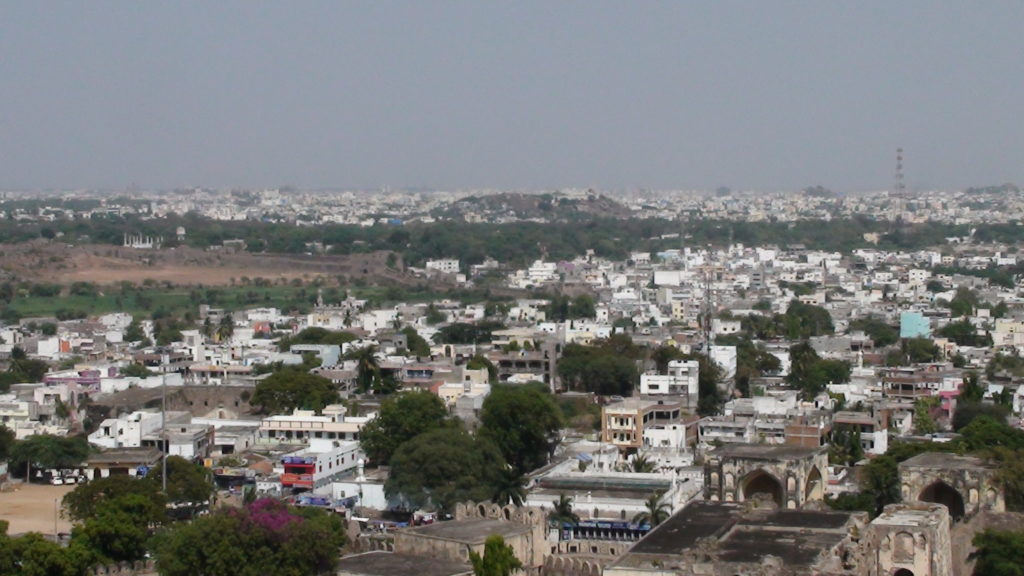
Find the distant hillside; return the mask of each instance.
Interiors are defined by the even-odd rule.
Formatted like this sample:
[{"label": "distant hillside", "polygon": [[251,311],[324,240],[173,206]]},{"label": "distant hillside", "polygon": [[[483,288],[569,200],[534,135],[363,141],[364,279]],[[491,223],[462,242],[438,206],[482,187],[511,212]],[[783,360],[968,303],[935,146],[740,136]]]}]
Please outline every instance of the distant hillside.
[{"label": "distant hillside", "polygon": [[571,221],[595,217],[612,218],[623,218],[631,216],[629,209],[620,203],[606,196],[591,192],[584,195],[576,194],[569,195],[555,192],[544,194],[506,193],[483,196],[472,196],[461,199],[445,211],[445,215],[451,217],[461,216],[468,219],[502,220],[507,219],[561,221]]}]

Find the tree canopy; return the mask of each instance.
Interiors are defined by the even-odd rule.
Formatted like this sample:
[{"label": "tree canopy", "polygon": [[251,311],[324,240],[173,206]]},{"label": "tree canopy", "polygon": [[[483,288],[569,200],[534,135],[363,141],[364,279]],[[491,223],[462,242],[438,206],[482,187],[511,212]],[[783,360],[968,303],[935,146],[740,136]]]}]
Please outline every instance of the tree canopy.
[{"label": "tree canopy", "polygon": [[605,340],[600,340],[589,346],[570,344],[565,347],[557,369],[563,384],[570,390],[586,391],[604,395],[617,395],[628,396],[639,382],[639,374],[636,362],[642,355],[642,349],[634,344],[628,336],[617,334]]},{"label": "tree canopy", "polygon": [[492,494],[494,486],[498,484],[506,464],[499,450],[488,440],[469,434],[461,428],[447,427],[426,432],[403,444],[398,448],[391,460],[391,474],[384,488],[389,497],[402,497],[412,506],[417,508],[431,504],[443,510],[451,510],[456,503],[469,500],[479,501],[488,499]]},{"label": "tree canopy", "polygon": [[361,444],[365,453],[371,462],[381,465],[388,465],[397,449],[406,442],[425,432],[445,426],[448,419],[448,413],[442,400],[436,395],[427,391],[409,391],[387,398],[381,403],[378,416],[366,424],[361,432]]},{"label": "tree canopy", "polygon": [[200,574],[207,576],[290,576],[302,574],[322,574],[333,570],[345,539],[343,524],[336,515],[313,509],[294,510],[278,500],[260,499],[241,509],[221,508],[209,515],[200,517],[190,523],[178,524],[158,537],[155,556],[160,574],[164,576],[189,576]]},{"label": "tree canopy", "polygon": [[491,535],[485,540],[483,556],[474,551],[469,551],[470,561],[473,567],[474,576],[509,576],[523,567],[522,562],[515,556],[513,548],[507,544],[501,535]]},{"label": "tree canopy", "polygon": [[561,412],[544,384],[534,383],[523,385],[495,385],[484,401],[480,417],[481,426],[479,432],[481,436],[490,440],[502,453],[506,461],[522,474],[545,465],[558,442],[558,432],[562,425]]},{"label": "tree canopy", "polygon": [[334,384],[329,380],[318,375],[311,374],[303,369],[295,367],[283,367],[258,383],[251,399],[251,404],[259,407],[261,412],[265,414],[287,413],[297,408],[321,411],[325,406],[338,402],[340,398]]},{"label": "tree canopy", "polygon": [[88,443],[83,436],[71,436],[67,437],[41,434],[37,434],[15,443],[10,452],[10,467],[12,472],[16,474],[23,474],[28,464],[34,469],[57,469],[78,467],[83,464],[89,453]]}]

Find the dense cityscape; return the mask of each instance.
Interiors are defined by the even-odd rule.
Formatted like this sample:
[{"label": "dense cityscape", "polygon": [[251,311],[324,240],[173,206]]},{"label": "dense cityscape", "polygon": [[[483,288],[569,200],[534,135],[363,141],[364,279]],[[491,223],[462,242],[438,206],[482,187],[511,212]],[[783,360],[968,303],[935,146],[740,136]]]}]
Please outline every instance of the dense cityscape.
[{"label": "dense cityscape", "polygon": [[[931,574],[958,573],[973,561],[963,543],[993,525],[1024,502],[1018,474],[1024,365],[1015,352],[1024,344],[1017,210],[1020,191],[1011,185],[965,191],[841,196],[820,187],[759,197],[730,191],[625,195],[602,191],[328,194],[297,191],[7,193],[2,296],[4,471],[10,497],[32,490],[43,503],[6,517],[12,532],[58,533],[41,559],[22,535],[5,543],[52,575],[115,565],[132,573],[192,574],[237,546],[270,546],[266,554],[296,555],[302,573],[393,574],[427,561],[441,574],[471,574],[487,554],[533,574],[646,574],[668,566],[678,574],[722,573],[873,574],[901,566]],[[514,246],[507,261],[484,254],[430,258],[393,239],[435,238],[440,228],[472,225],[458,245],[479,244],[473,235],[537,225],[535,244]],[[769,244],[745,245],[754,225],[865,230],[845,250],[810,232]],[[645,225],[657,235],[572,250],[558,243],[565,227],[624,229]],[[283,227],[313,231],[292,253],[278,253],[246,240]],[[910,533],[909,550],[877,557],[882,542]],[[319,240],[318,232],[366,244],[353,251]],[[224,221],[238,222],[238,238],[205,234]],[[260,525],[265,532],[241,542],[233,523]]]},{"label": "dense cityscape", "polygon": [[1024,167],[1020,133],[1024,96],[1019,1],[718,2],[304,0],[0,2],[0,576],[1024,576]]}]

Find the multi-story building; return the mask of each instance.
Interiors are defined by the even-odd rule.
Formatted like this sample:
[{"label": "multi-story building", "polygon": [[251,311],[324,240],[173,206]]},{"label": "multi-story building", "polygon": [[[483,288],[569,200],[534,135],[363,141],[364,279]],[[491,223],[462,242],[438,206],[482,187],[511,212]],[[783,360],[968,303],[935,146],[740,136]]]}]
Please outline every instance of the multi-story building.
[{"label": "multi-story building", "polygon": [[285,489],[315,489],[328,485],[333,480],[355,469],[363,457],[358,442],[352,441],[314,441],[310,447],[282,456],[281,461],[283,472],[280,476],[281,486]]},{"label": "multi-story building", "polygon": [[435,271],[444,274],[457,274],[460,269],[460,261],[457,259],[439,259],[437,260],[428,260],[425,265],[425,269],[429,271]]},{"label": "multi-story building", "polygon": [[686,429],[681,419],[682,407],[679,402],[646,400],[637,398],[630,398],[605,406],[602,410],[602,441],[617,446],[621,451],[632,452],[645,446],[646,432],[653,430],[665,431],[668,426],[668,432],[656,432],[651,439],[660,442],[664,438],[672,437],[671,425]]},{"label": "multi-story building", "polygon": [[326,406],[320,416],[311,410],[295,410],[291,415],[276,415],[264,418],[260,425],[259,438],[260,443],[308,443],[318,440],[328,440],[351,441],[358,440],[360,431],[364,425],[375,417],[375,412],[365,416],[348,416],[346,407],[340,404]]}]

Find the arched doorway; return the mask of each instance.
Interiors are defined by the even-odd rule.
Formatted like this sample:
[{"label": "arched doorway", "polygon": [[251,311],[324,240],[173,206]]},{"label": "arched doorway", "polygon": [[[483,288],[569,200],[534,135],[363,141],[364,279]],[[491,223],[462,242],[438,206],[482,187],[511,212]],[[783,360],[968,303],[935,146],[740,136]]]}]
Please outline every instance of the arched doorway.
[{"label": "arched doorway", "polygon": [[921,493],[917,500],[945,505],[954,521],[959,521],[965,515],[965,508],[963,498],[958,491],[942,481],[937,481],[925,488]]},{"label": "arched doorway", "polygon": [[822,475],[820,469],[815,466],[811,470],[806,480],[805,487],[805,493],[804,502],[824,500],[824,488]]},{"label": "arched doorway", "polygon": [[746,477],[741,483],[741,494],[744,501],[761,497],[771,499],[776,505],[781,507],[783,502],[783,487],[780,481],[770,474],[762,470],[757,470]]},{"label": "arched doorway", "polygon": [[905,568],[901,568],[894,572],[892,576],[915,576],[913,572],[910,570]]}]

